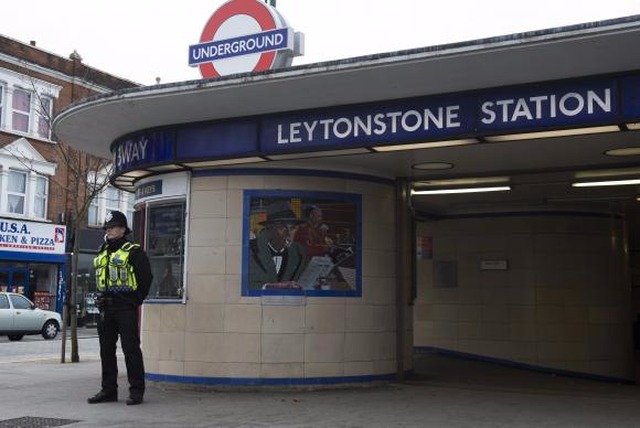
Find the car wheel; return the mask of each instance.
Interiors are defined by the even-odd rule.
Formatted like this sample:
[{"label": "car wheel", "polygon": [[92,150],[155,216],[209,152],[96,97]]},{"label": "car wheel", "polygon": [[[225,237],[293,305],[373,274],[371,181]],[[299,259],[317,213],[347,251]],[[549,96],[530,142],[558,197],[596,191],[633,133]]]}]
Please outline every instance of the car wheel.
[{"label": "car wheel", "polygon": [[8,335],[8,339],[11,341],[20,341],[23,337],[25,335],[19,334],[15,334],[11,335]]},{"label": "car wheel", "polygon": [[45,324],[42,329],[42,334],[43,338],[48,340],[50,339],[54,339],[57,335],[59,328],[57,323],[53,320],[48,320]]}]

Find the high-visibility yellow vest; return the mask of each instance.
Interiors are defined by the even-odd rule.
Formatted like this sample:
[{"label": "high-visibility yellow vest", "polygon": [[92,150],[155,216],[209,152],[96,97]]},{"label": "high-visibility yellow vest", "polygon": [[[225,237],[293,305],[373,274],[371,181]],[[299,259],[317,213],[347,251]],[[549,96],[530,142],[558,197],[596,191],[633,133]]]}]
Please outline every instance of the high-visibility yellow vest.
[{"label": "high-visibility yellow vest", "polygon": [[107,249],[102,250],[93,261],[93,265],[95,269],[96,285],[99,292],[111,291],[118,292],[129,292],[137,290],[137,281],[134,273],[133,268],[129,262],[130,251],[134,248],[140,248],[139,244],[126,242],[121,248],[109,255]]}]

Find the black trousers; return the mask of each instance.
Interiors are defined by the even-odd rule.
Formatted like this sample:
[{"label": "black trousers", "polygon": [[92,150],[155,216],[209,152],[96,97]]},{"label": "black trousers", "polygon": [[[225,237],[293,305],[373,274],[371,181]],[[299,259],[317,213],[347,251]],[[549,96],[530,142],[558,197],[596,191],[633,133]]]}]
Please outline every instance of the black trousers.
[{"label": "black trousers", "polygon": [[106,307],[98,322],[98,327],[102,373],[102,390],[109,394],[117,394],[118,388],[117,382],[118,374],[118,369],[116,353],[117,341],[119,335],[125,359],[130,396],[136,398],[142,398],[145,390],[145,373],[138,328],[139,324],[139,318],[138,307],[131,306],[114,308]]}]

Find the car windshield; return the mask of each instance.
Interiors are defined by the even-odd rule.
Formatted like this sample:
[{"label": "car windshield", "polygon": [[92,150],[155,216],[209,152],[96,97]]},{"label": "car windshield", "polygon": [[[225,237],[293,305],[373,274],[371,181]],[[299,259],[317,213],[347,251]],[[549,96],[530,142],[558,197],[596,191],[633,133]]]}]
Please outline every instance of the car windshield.
[{"label": "car windshield", "polygon": [[29,309],[33,306],[32,305],[30,301],[24,297],[19,295],[12,295],[10,296],[14,309]]}]

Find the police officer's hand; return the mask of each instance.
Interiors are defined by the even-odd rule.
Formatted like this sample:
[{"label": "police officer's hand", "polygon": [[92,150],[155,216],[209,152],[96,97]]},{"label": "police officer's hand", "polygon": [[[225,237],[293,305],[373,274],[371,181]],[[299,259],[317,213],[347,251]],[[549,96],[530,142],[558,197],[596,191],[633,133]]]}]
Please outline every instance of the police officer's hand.
[{"label": "police officer's hand", "polygon": [[100,296],[95,299],[95,304],[99,311],[101,312],[103,311],[106,304],[106,299],[104,296]]}]

